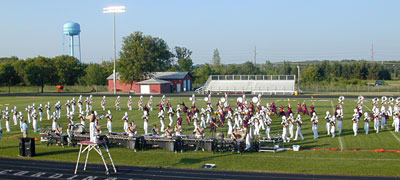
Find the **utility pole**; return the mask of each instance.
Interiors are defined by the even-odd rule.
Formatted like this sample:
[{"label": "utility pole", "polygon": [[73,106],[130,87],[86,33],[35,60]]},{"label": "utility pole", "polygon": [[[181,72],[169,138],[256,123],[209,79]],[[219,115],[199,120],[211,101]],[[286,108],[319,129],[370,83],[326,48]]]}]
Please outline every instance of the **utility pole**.
[{"label": "utility pole", "polygon": [[256,53],[257,55],[256,50],[256,45],[254,48],[254,65],[256,65]]},{"label": "utility pole", "polygon": [[374,48],[372,43],[371,50],[371,61],[374,62]]}]

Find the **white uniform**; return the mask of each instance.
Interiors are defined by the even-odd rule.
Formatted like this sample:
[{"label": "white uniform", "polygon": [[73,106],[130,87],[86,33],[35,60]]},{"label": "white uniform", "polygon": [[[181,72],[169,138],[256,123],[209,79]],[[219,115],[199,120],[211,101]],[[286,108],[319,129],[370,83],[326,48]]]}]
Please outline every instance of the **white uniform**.
[{"label": "white uniform", "polygon": [[353,122],[353,128],[354,136],[357,136],[358,132],[358,113],[356,117],[356,115],[354,115],[352,120]]},{"label": "white uniform", "polygon": [[369,132],[369,124],[370,118],[367,112],[365,112],[364,115],[365,116],[364,119],[364,129],[366,134],[370,133]]},{"label": "white uniform", "polygon": [[335,126],[336,120],[334,116],[331,117],[331,121],[333,124],[331,126],[330,132],[332,136],[333,139],[335,137],[335,133],[336,127]]},{"label": "white uniform", "polygon": [[45,106],[47,115],[47,120],[50,120],[51,116],[51,106],[49,101],[46,106],[45,104]]},{"label": "white uniform", "polygon": [[283,116],[282,119],[281,125],[283,125],[282,134],[282,138],[284,143],[288,142],[286,141],[290,142],[290,138],[287,137],[287,129],[286,125],[288,124],[285,116]]},{"label": "white uniform", "polygon": [[169,125],[171,128],[173,123],[174,119],[173,121],[174,111],[172,107],[170,107],[168,113],[169,121]]},{"label": "white uniform", "polygon": [[319,122],[318,116],[314,113],[311,119],[312,123],[313,122],[312,126],[312,130],[314,135],[314,139],[317,139],[318,137],[318,120]]},{"label": "white uniform", "polygon": [[122,119],[124,122],[123,126],[124,132],[129,133],[128,126],[129,128],[129,121],[128,123],[129,119],[127,112],[126,111]]},{"label": "white uniform", "polygon": [[330,119],[331,121],[331,116],[327,110],[325,118],[326,122],[326,127],[327,135],[330,135],[330,131],[331,127],[329,126],[331,126]]},{"label": "white uniform", "polygon": [[302,122],[300,114],[299,114],[295,122],[297,126],[296,133],[294,140],[297,140],[298,138],[299,135],[301,139],[304,140],[304,138],[301,132],[301,128]]},{"label": "white uniform", "polygon": [[293,114],[291,114],[288,119],[289,134],[291,139],[294,137],[294,119]]},{"label": "white uniform", "polygon": [[147,111],[144,111],[144,113],[142,117],[144,120],[144,126],[143,126],[145,134],[146,136],[148,133],[148,118],[149,120]]},{"label": "white uniform", "polygon": [[164,132],[165,129],[164,118],[163,110],[162,110],[158,113],[158,117],[160,120],[160,125],[161,123],[160,131],[163,132]]},{"label": "white uniform", "polygon": [[399,132],[399,127],[400,121],[399,123],[400,120],[397,114],[397,113],[393,116],[394,122],[395,132]]},{"label": "white uniform", "polygon": [[108,114],[106,114],[107,124],[107,128],[109,133],[113,132],[112,131],[112,117],[111,112],[109,109]]},{"label": "white uniform", "polygon": [[380,126],[380,122],[379,117],[380,119],[380,114],[379,113],[375,113],[374,116],[374,128],[377,134],[378,132],[379,134]]},{"label": "white uniform", "polygon": [[269,117],[268,115],[268,119],[267,117],[265,122],[266,124],[266,128],[265,132],[267,136],[268,139],[271,139],[270,134],[271,129],[270,125],[272,121]]},{"label": "white uniform", "polygon": [[32,117],[33,121],[32,119],[32,124],[34,132],[37,132],[37,114],[35,109],[33,109],[32,113]]}]

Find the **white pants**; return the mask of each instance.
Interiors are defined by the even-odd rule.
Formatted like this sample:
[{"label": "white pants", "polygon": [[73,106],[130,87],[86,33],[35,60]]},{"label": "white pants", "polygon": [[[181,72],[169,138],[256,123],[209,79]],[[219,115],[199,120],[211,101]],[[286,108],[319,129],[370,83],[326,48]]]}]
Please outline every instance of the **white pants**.
[{"label": "white pants", "polygon": [[251,148],[251,144],[250,140],[251,138],[249,133],[247,133],[245,140],[246,148],[244,149],[250,149]]},{"label": "white pants", "polygon": [[124,132],[129,133],[128,128],[129,125],[128,122],[124,121],[124,125],[123,126]]},{"label": "white pants", "polygon": [[160,120],[161,127],[160,130],[162,132],[164,132],[165,124],[164,125],[164,120]]},{"label": "white pants", "polygon": [[374,121],[374,127],[376,131],[376,133],[379,133],[380,125],[380,121],[376,119]]},{"label": "white pants", "polygon": [[82,105],[78,104],[79,113],[80,112],[82,112]]},{"label": "white pants", "polygon": [[6,131],[9,132],[10,132],[10,122],[8,121],[7,120],[5,124],[6,126]]},{"label": "white pants", "polygon": [[205,119],[203,116],[201,119],[200,125],[202,128],[206,128],[206,124]]},{"label": "white pants", "polygon": [[148,133],[148,122],[146,121],[144,121],[144,126],[143,126],[145,134],[146,136]]},{"label": "white pants", "polygon": [[28,123],[31,123],[31,117],[29,112],[27,115]]},{"label": "white pants", "polygon": [[57,123],[58,122],[54,121],[52,123],[52,130],[55,131],[57,127]]},{"label": "white pants", "polygon": [[43,112],[39,112],[39,120],[42,121],[43,117]]},{"label": "white pants", "polygon": [[264,121],[265,120],[260,120],[260,129],[265,130]]},{"label": "white pants", "polygon": [[293,138],[294,136],[294,125],[293,124],[289,124],[289,132],[290,138]]},{"label": "white pants", "polygon": [[210,123],[211,118],[209,113],[207,113],[206,123]]},{"label": "white pants", "polygon": [[14,115],[13,116],[14,125],[17,125],[18,124],[17,117],[18,116]]},{"label": "white pants", "polygon": [[46,111],[47,115],[47,120],[50,120],[50,110],[48,110]]},{"label": "white pants", "polygon": [[35,119],[34,118],[32,124],[34,132],[37,132],[37,120]]},{"label": "white pants", "polygon": [[111,121],[107,121],[107,128],[109,133],[113,132],[112,131],[112,122]]},{"label": "white pants", "polygon": [[301,126],[297,126],[297,128],[294,140],[297,140],[298,138],[299,135],[301,139],[304,140],[304,138],[301,132]]},{"label": "white pants", "polygon": [[282,137],[284,143],[286,143],[288,140],[290,143],[290,138],[289,138],[286,136],[287,132],[286,128],[283,128]]},{"label": "white pants", "polygon": [[259,123],[255,123],[254,128],[254,135],[256,136],[260,135],[260,127]]},{"label": "white pants", "polygon": [[131,112],[132,110],[132,105],[129,105],[128,108]]},{"label": "white pants", "polygon": [[342,120],[338,120],[337,123],[338,129],[338,133],[341,134],[342,132],[343,121]]},{"label": "white pants", "polygon": [[265,132],[267,136],[268,139],[271,139],[270,134],[270,126],[266,126],[266,128]]},{"label": "white pants", "polygon": [[90,141],[94,143],[97,143],[97,139],[95,133],[95,128],[96,130],[95,124],[94,122],[90,122],[89,127],[89,131]]},{"label": "white pants", "polygon": [[357,136],[358,132],[358,123],[353,123],[353,128],[354,136]]},{"label": "white pants", "polygon": [[331,131],[332,137],[335,137],[335,126],[331,126]]},{"label": "white pants", "polygon": [[57,118],[59,119],[61,116],[61,110],[59,108],[57,111]]},{"label": "white pants", "polygon": [[103,111],[107,110],[106,109],[106,105],[105,103],[102,107]]},{"label": "white pants", "polygon": [[368,122],[364,122],[364,129],[366,134],[370,133],[369,132],[369,123]]},{"label": "white pants", "polygon": [[235,120],[234,124],[234,128],[239,127],[241,127],[239,123],[239,122],[238,118],[234,118],[234,122]]},{"label": "white pants", "polygon": [[197,126],[197,121],[194,121],[193,124],[194,128],[193,132],[196,132],[198,125]]},{"label": "white pants", "polygon": [[67,114],[66,112],[67,117],[68,115],[69,117],[70,112],[70,108],[68,106],[66,109]]},{"label": "white pants", "polygon": [[[231,121],[228,121],[228,130],[227,134],[230,135],[231,135],[233,130],[232,123]],[[256,129],[257,129],[257,128],[256,127]]]},{"label": "white pants", "polygon": [[71,106],[72,112],[74,115],[75,113],[75,105],[73,105]]},{"label": "white pants", "polygon": [[314,139],[317,139],[318,137],[318,124],[313,124],[312,126],[312,130],[314,135]]},{"label": "white pants", "polygon": [[330,135],[330,131],[331,127],[330,128],[330,123],[326,123],[327,136],[328,135]]},{"label": "white pants", "polygon": [[170,120],[169,125],[171,128],[173,123],[173,118],[170,114],[169,118],[169,122]]},{"label": "white pants", "polygon": [[381,129],[385,129],[387,120],[386,119],[384,116],[382,118]]},{"label": "white pants", "polygon": [[395,121],[394,119],[394,122],[395,132],[399,132],[399,120],[397,117]]}]

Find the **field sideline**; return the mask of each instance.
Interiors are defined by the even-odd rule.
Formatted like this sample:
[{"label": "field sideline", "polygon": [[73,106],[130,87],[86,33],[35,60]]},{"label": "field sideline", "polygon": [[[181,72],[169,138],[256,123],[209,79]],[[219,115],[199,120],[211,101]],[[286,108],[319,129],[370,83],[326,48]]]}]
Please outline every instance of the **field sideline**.
[{"label": "field sideline", "polygon": [[[319,128],[319,139],[314,140],[312,135],[310,117],[306,115],[302,116],[303,122],[302,130],[305,140],[287,143],[284,147],[290,147],[294,144],[299,144],[304,150],[297,152],[288,151],[274,154],[268,153],[247,153],[240,155],[233,153],[218,153],[189,151],[177,154],[164,150],[149,150],[135,153],[131,150],[123,148],[111,148],[113,158],[117,165],[127,165],[199,169],[204,163],[213,163],[217,164],[216,170],[258,171],[267,172],[294,173],[338,175],[400,176],[400,154],[368,151],[377,149],[392,150],[400,150],[400,133],[394,133],[392,126],[392,119],[388,120],[388,127],[377,135],[373,130],[373,124],[370,122],[370,134],[365,135],[363,128],[364,122],[360,120],[359,129],[359,135],[354,138],[351,121],[353,110],[357,106],[355,98],[345,98],[344,109],[343,134],[334,138],[326,135],[324,116],[326,111],[333,112],[334,107],[337,103],[337,98],[313,98],[320,119]],[[50,102],[53,106],[59,99],[63,106],[60,124],[65,128],[67,124],[64,105],[67,99],[72,99],[72,97],[19,96],[0,97],[0,109],[4,110],[6,105],[11,109],[15,104],[20,111],[25,109],[28,104],[36,103],[36,106]],[[121,97],[122,111],[115,111],[114,106],[115,97],[107,97],[107,109],[111,110],[113,115],[113,131],[122,132],[123,123],[121,119],[124,112],[128,112],[130,120],[134,120],[138,127],[138,134],[143,134],[142,112],[136,110],[138,97],[134,97],[133,111],[128,111],[126,104],[128,97]],[[78,147],[66,147],[52,146],[48,147],[44,144],[36,143],[37,156],[31,159],[76,162]],[[18,141],[11,137],[21,137],[18,127],[11,125],[11,132],[5,132],[5,124],[2,120],[3,136],[0,142],[0,157],[18,158]],[[160,126],[157,116],[158,110],[156,106],[161,97],[155,97],[153,105],[155,111],[150,112],[149,130],[154,123]],[[262,104],[275,101],[277,106],[287,105],[287,98],[274,97],[262,98]],[[274,116],[271,128],[273,136],[282,132],[281,119]],[[293,107],[293,112],[297,112],[297,102],[306,102],[309,109],[312,102],[310,98],[291,98],[290,102]],[[184,101],[186,105],[190,105],[188,97],[170,97],[166,96],[175,109],[177,103]],[[100,110],[100,103],[101,97],[94,97],[94,108],[101,115],[107,112]],[[193,125],[188,125],[184,120],[183,125],[184,134],[192,134]],[[372,99],[365,99],[363,110],[369,112],[372,107]],[[326,149],[340,149],[344,151],[322,151],[306,150],[311,148]],[[205,102],[201,98],[197,98],[197,108],[205,107]],[[44,120],[38,124],[44,127],[51,126],[51,121]],[[228,102],[235,108],[236,97],[231,97]],[[30,125],[30,137],[39,137],[39,133],[34,133]],[[94,155],[91,162],[101,163],[101,159]],[[227,126],[216,130],[226,133]],[[101,124],[105,133],[105,119]],[[206,136],[210,136],[209,129],[206,129]],[[362,151],[347,151],[359,148]],[[212,98],[214,103],[220,98]],[[168,124],[169,120],[166,118],[164,123]],[[22,111],[25,118],[26,112]],[[146,103],[148,97],[144,97]],[[75,123],[79,122],[76,118]]]}]

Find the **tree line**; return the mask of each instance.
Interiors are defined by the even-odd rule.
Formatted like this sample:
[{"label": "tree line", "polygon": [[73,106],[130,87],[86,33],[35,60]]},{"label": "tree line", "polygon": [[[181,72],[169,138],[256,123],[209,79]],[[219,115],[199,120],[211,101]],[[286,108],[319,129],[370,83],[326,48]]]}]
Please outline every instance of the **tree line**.
[{"label": "tree line", "polygon": [[[122,81],[132,85],[134,81],[151,78],[152,72],[161,71],[179,71],[188,72],[194,77],[194,85],[199,86],[206,82],[210,75],[297,75],[300,68],[300,77],[301,83],[306,84],[359,84],[364,80],[391,80],[392,73],[396,78],[397,68],[393,65],[392,69],[382,64],[368,62],[364,60],[324,61],[298,62],[293,62],[285,61],[277,63],[273,63],[269,61],[265,61],[265,63],[255,64],[249,61],[241,64],[223,64],[218,49],[214,50],[212,58],[209,63],[194,65],[191,57],[192,51],[187,48],[177,46],[171,49],[163,39],[146,35],[141,32],[135,32],[123,38],[123,42],[121,50],[119,53],[120,57],[117,61],[117,71],[120,75]],[[100,63],[92,63],[88,64],[82,63],[74,57],[66,55],[62,55],[51,58],[39,56],[23,60],[16,57],[12,57],[0,58],[0,84],[10,87],[15,85],[22,86],[40,86],[43,92],[44,85],[106,85],[108,76],[113,73],[113,63],[110,61],[103,61]]]}]

